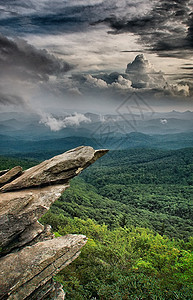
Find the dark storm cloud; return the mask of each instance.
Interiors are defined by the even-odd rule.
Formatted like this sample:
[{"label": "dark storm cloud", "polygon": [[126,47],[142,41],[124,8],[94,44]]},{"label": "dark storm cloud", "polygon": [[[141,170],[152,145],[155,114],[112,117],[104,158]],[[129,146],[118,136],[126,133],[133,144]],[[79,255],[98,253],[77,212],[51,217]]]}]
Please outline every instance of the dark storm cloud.
[{"label": "dark storm cloud", "polygon": [[[7,28],[14,31],[24,33],[47,33],[70,32],[83,30],[84,25],[86,29],[89,23],[98,20],[97,13],[102,13],[102,4],[90,5],[76,5],[72,6],[66,2],[62,2],[62,4],[60,0],[60,5],[55,4],[54,6],[51,1],[47,1],[43,7],[39,6],[36,1],[35,12],[31,8],[31,13],[25,16],[24,6],[23,2],[19,0],[20,6],[18,7],[16,15],[13,16],[12,14],[8,15],[7,18],[2,18],[0,21],[0,28]],[[9,8],[14,7],[14,1],[10,1]],[[30,4],[27,9],[30,10]]]},{"label": "dark storm cloud", "polygon": [[11,77],[15,76],[17,79],[26,80],[44,81],[48,80],[49,76],[52,75],[58,76],[63,74],[73,67],[64,61],[57,58],[53,55],[49,54],[46,50],[41,50],[37,49],[33,46],[28,44],[26,41],[19,39],[12,40],[0,34],[0,76],[5,78],[6,75]]},{"label": "dark storm cloud", "polygon": [[88,2],[87,0],[78,0],[80,1],[72,0],[62,1],[58,0],[54,1],[49,0],[43,1],[23,1],[21,0],[15,1],[7,0],[0,7],[1,8],[0,15],[0,28],[2,32],[6,33],[10,32],[15,33],[50,33],[69,32],[87,30],[89,25],[90,24],[96,22],[101,18],[108,18],[114,11],[118,15],[123,15],[126,13],[133,15],[138,14],[144,11],[144,7],[149,5],[149,0],[144,1],[140,0],[133,1],[115,0],[92,0]]},{"label": "dark storm cloud", "polygon": [[57,1],[46,0],[41,2],[36,0],[26,2],[22,0],[15,1],[9,0],[0,5],[1,10],[0,15],[0,30],[6,34],[10,32],[13,34],[36,33],[50,33],[75,32],[87,30],[90,24],[95,25],[100,23],[104,23],[110,26],[112,30],[108,33],[115,34],[119,34],[125,32],[129,32],[139,36],[139,41],[147,47],[161,56],[176,57],[181,58],[190,56],[193,48],[193,16],[191,7],[193,0],[153,0],[155,1],[143,0],[134,1],[96,0],[89,1],[83,0],[77,1],[73,0],[69,1]]},{"label": "dark storm cloud", "polygon": [[[121,18],[114,15],[98,22],[98,23],[102,22],[107,24],[113,29],[108,33],[115,34],[126,32],[134,33],[140,37],[139,41],[144,44],[150,47],[151,50],[156,52],[162,56],[184,57],[182,56],[191,54],[188,50],[193,50],[193,15],[191,12],[191,4],[193,4],[192,0],[176,0],[168,1],[164,0],[162,1],[156,1],[154,6],[150,12],[139,17],[129,18],[125,17]],[[188,51],[186,53],[182,50]]]},{"label": "dark storm cloud", "polygon": [[39,15],[25,17],[21,16],[16,16],[5,19],[0,20],[0,27],[1,31],[7,33],[14,31],[14,32],[19,33],[48,33],[69,32],[78,31],[83,29],[83,26],[88,25],[88,20],[85,20],[85,18],[81,18],[74,16],[69,16],[66,12],[62,14],[51,14],[43,16],[37,16]]},{"label": "dark storm cloud", "polygon": [[122,50],[121,53],[141,53],[139,52],[143,53],[141,52],[145,53],[143,52],[148,52],[148,48],[147,51],[143,51],[140,49],[137,50]]},{"label": "dark storm cloud", "polygon": [[29,44],[23,39],[10,39],[0,34],[0,105],[19,105],[23,106],[27,105],[28,100],[30,97],[31,90],[36,91],[38,90],[43,82],[49,83],[50,76],[54,76],[54,78],[59,78],[63,76],[66,72],[72,69],[72,66],[66,62],[62,60],[57,58],[53,55],[49,54],[47,50],[40,50]]},{"label": "dark storm cloud", "polygon": [[11,105],[24,105],[24,101],[23,98],[15,95],[4,94],[0,92],[0,105],[6,105],[4,106]]}]

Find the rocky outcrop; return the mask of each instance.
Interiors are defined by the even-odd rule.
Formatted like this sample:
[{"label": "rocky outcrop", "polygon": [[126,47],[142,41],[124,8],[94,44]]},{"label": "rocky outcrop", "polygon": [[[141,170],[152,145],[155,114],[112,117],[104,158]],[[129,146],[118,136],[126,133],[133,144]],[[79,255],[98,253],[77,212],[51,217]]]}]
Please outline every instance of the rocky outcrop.
[{"label": "rocky outcrop", "polygon": [[32,299],[64,299],[64,293],[60,285],[54,282],[52,277],[67,265],[73,261],[80,253],[80,249],[86,242],[86,237],[81,235],[68,235],[58,238],[54,238],[50,226],[44,226],[37,221],[48,210],[51,205],[69,186],[69,180],[80,173],[84,169],[106,153],[107,150],[96,150],[87,146],[82,146],[64,153],[42,163],[23,172],[19,166],[7,172],[0,177],[0,182],[5,182],[0,191],[0,245],[1,249],[0,268],[0,299],[11,299],[15,300]]},{"label": "rocky outcrop", "polygon": [[23,173],[20,177],[8,184],[3,186],[0,190],[3,192],[33,187],[38,187],[60,183],[68,182],[72,178],[77,175],[83,170],[104,154],[106,150],[99,150],[95,151],[92,147],[79,147],[78,148],[68,151],[63,154],[56,156],[49,160],[45,161],[38,165],[29,169]]}]

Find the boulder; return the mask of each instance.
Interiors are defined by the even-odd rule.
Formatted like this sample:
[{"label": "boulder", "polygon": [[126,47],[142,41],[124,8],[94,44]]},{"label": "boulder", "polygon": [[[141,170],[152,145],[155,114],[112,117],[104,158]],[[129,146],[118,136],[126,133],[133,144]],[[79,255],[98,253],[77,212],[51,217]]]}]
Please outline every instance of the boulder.
[{"label": "boulder", "polygon": [[59,183],[66,183],[72,178],[80,173],[80,172],[91,164],[100,157],[104,155],[109,150],[99,150],[95,151],[92,147],[86,146],[82,146],[66,152],[60,155],[54,157],[49,160],[45,161],[38,165],[29,169],[23,173],[20,177],[10,183],[3,186],[0,191],[4,192],[33,187],[39,187],[47,185],[51,185]]},{"label": "boulder", "polygon": [[9,182],[22,174],[22,169],[23,171],[22,167],[18,166],[15,167],[10,170],[6,172],[1,176],[0,177],[0,186],[1,186]]}]

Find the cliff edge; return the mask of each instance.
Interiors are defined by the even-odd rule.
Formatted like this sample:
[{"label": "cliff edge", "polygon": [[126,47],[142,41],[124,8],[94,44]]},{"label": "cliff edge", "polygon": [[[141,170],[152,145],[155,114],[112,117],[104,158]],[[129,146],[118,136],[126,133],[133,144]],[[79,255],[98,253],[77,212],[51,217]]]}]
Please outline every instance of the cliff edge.
[{"label": "cliff edge", "polygon": [[57,200],[69,185],[69,180],[77,175],[95,161],[109,151],[107,150],[95,150],[91,147],[87,146],[81,146],[54,157],[39,164],[25,171],[18,166],[10,170],[5,170],[0,177],[0,256],[0,299],[26,300],[55,299],[60,300],[64,299],[65,294],[60,285],[53,281],[53,276],[68,265],[80,254],[80,250],[85,244],[87,240],[85,236],[81,235],[67,235],[62,237],[56,238],[52,234],[50,226],[44,226],[37,221],[50,208],[51,204]]}]

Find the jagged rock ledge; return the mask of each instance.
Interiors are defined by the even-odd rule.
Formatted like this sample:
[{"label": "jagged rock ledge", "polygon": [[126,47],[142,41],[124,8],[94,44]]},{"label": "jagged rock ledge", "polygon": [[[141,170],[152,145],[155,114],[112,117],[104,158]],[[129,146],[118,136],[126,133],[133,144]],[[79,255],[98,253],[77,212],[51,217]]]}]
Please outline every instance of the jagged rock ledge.
[{"label": "jagged rock ledge", "polygon": [[21,167],[16,167],[11,170],[5,170],[0,177],[0,182],[1,186],[0,193],[0,245],[1,249],[0,268],[0,299],[18,300],[31,299],[41,300],[42,299],[64,299],[64,293],[60,285],[53,282],[52,277],[72,261],[80,254],[80,250],[86,242],[86,237],[81,235],[68,235],[58,238],[54,238],[50,226],[44,226],[37,221],[50,207],[53,202],[58,199],[65,189],[69,187],[69,180],[77,175],[84,169],[108,152],[108,150],[95,150],[91,147],[87,146],[81,146],[45,161],[38,165],[23,172]]}]

